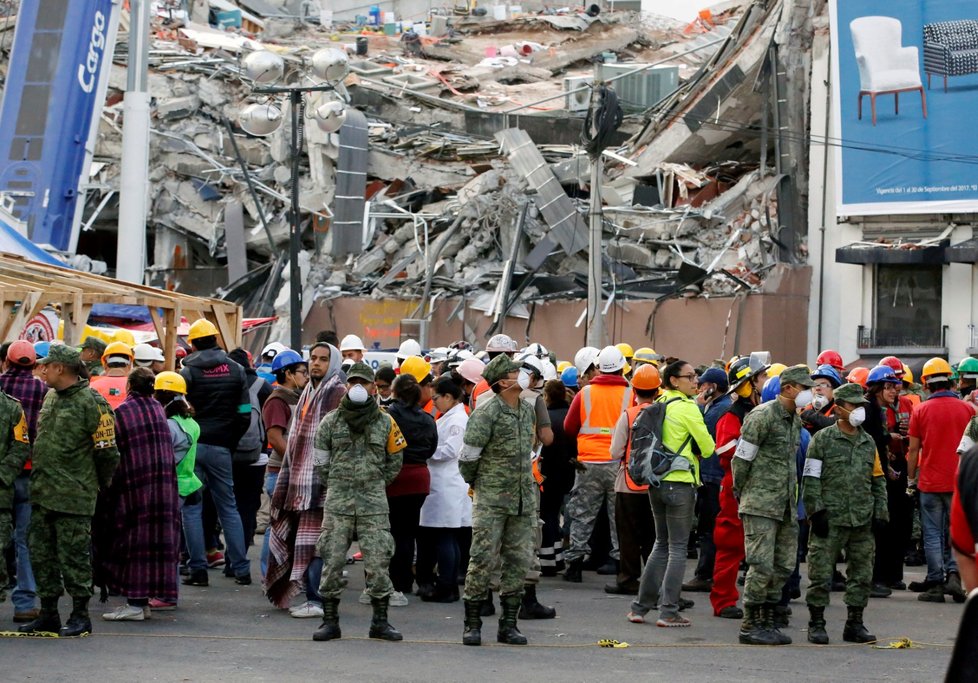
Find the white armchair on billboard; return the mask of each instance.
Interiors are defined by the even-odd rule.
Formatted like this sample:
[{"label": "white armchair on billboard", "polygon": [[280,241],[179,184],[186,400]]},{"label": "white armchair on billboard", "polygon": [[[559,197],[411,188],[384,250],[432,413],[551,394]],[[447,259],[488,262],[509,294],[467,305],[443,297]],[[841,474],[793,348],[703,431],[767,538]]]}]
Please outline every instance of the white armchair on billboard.
[{"label": "white armchair on billboard", "polygon": [[917,46],[902,46],[902,26],[900,21],[894,18],[879,16],[868,16],[854,19],[850,25],[860,79],[860,88],[858,100],[858,119],[862,119],[862,98],[868,94],[870,100],[872,123],[875,127],[877,122],[876,99],[878,95],[893,94],[895,99],[895,114],[899,115],[899,96],[901,92],[916,91],[920,93],[923,116],[927,118],[926,96],[920,75]]}]

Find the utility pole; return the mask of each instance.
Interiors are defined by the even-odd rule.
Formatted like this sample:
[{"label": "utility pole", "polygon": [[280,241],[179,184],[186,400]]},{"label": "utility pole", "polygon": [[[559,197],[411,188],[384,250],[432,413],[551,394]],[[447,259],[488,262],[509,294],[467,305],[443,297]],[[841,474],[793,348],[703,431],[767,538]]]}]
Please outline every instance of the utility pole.
[{"label": "utility pole", "polygon": [[150,98],[147,85],[148,75],[149,5],[148,0],[131,0],[128,45],[127,89],[123,101],[123,143],[120,185],[120,204],[118,224],[117,277],[122,280],[143,284],[145,267],[150,119]]},{"label": "utility pole", "polygon": [[603,216],[600,186],[602,171],[601,153],[591,157],[589,228],[588,275],[587,331],[586,342],[589,347],[604,348],[602,311],[602,240]]}]

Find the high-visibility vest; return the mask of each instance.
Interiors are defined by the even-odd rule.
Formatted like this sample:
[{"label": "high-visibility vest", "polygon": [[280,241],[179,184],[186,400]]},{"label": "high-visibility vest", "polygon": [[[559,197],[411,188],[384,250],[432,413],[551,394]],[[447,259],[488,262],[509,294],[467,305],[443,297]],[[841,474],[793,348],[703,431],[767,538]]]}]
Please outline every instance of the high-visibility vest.
[{"label": "high-visibility vest", "polygon": [[578,447],[578,460],[582,462],[607,462],[612,460],[610,450],[613,430],[622,413],[632,404],[632,393],[629,386],[590,384],[582,389],[580,407],[581,426],[577,437]]},{"label": "high-visibility vest", "polygon": [[102,375],[90,379],[90,386],[106,399],[110,406],[113,410],[117,409],[127,397],[128,376],[112,376]]},{"label": "high-visibility vest", "polygon": [[629,475],[628,466],[630,458],[632,444],[631,437],[631,427],[635,422],[640,412],[652,405],[650,404],[641,404],[643,405],[632,406],[626,409],[628,430],[628,438],[622,463],[626,485],[630,491],[637,492],[645,492],[649,490],[649,485],[638,485]]}]

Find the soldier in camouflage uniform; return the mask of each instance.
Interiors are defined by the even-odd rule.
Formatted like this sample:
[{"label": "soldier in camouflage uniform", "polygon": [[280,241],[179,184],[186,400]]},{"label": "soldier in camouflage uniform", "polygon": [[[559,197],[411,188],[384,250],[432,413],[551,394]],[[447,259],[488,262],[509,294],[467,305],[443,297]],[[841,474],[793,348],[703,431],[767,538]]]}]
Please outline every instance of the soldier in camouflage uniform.
[{"label": "soldier in camouflage uniform", "polygon": [[[21,627],[20,632],[32,635],[82,636],[92,632],[87,606],[92,594],[91,526],[98,490],[108,486],[119,461],[115,440],[115,422],[113,412],[104,398],[90,388],[78,350],[64,345],[52,345],[47,357],[37,361],[45,367],[45,381],[52,390],[46,396],[39,414],[36,441],[33,448],[30,489],[33,508],[29,536],[29,545],[41,608],[37,619]],[[65,590],[73,599],[73,608],[67,624],[62,629],[58,608],[58,599]]]},{"label": "soldier in camouflage uniform", "polygon": [[338,616],[338,603],[344,587],[342,574],[351,542],[356,535],[363,555],[368,592],[373,608],[373,617],[369,631],[369,637],[393,641],[402,641],[402,635],[387,620],[389,601],[393,588],[388,571],[395,544],[390,533],[388,502],[385,489],[399,474],[406,441],[393,419],[379,408],[372,395],[375,391],[373,370],[366,364],[358,361],[347,372],[347,391],[338,408],[327,414],[318,427],[315,439],[315,465],[325,493],[323,525],[317,548],[324,563],[320,588],[324,613],[323,624],[312,636],[317,642],[341,638]]},{"label": "soldier in camouflage uniform", "polygon": [[803,498],[811,526],[808,559],[810,584],[806,596],[810,614],[808,641],[826,645],[829,641],[825,628],[824,611],[829,602],[831,579],[839,551],[844,550],[847,561],[845,600],[849,612],[842,638],[846,641],[864,643],[876,640],[863,625],[863,612],[868,602],[871,587],[875,552],[874,529],[881,527],[888,521],[887,495],[884,475],[874,441],[859,425],[865,417],[867,401],[859,384],[848,383],[835,390],[837,424],[817,432],[808,449],[803,481]]},{"label": "soldier in camouflage uniform", "polygon": [[533,560],[537,512],[537,486],[532,474],[531,452],[536,426],[534,409],[520,398],[521,388],[517,381],[519,365],[504,355],[499,355],[486,366],[483,376],[496,395],[496,399],[477,408],[471,415],[465,433],[458,467],[463,479],[473,487],[472,540],[469,565],[464,588],[465,620],[463,643],[467,645],[481,645],[481,605],[487,596],[496,557],[503,559],[500,586],[501,615],[497,636],[497,641],[509,644],[526,644],[527,640],[517,629],[517,618],[520,607],[525,576]]},{"label": "soldier in camouflage uniform", "polygon": [[104,370],[101,360],[103,354],[106,348],[106,343],[99,338],[94,336],[87,336],[79,348],[82,361],[91,377],[99,376],[103,374]]},{"label": "soldier in camouflage uniform", "polygon": [[969,422],[966,427],[956,452],[960,455],[962,455],[978,444],[978,416],[974,416]]},{"label": "soldier in camouflage uniform", "polygon": [[[0,390],[0,549],[5,548],[11,543],[13,527],[14,482],[23,469],[30,453],[27,422],[20,402]],[[8,582],[5,561],[0,561],[0,604],[6,600],[5,590]]]},{"label": "soldier in camouflage uniform", "polygon": [[777,399],[757,407],[746,416],[739,441],[731,464],[734,496],[739,499],[739,513],[743,522],[745,538],[745,558],[748,565],[743,594],[744,616],[739,638],[742,644],[780,645],[792,643],[790,637],[780,632],[774,622],[775,607],[781,597],[783,585],[795,568],[797,548],[797,479],[796,458],[802,424],[796,410],[810,402],[813,383],[807,366],[797,364],[781,373],[781,393]]}]

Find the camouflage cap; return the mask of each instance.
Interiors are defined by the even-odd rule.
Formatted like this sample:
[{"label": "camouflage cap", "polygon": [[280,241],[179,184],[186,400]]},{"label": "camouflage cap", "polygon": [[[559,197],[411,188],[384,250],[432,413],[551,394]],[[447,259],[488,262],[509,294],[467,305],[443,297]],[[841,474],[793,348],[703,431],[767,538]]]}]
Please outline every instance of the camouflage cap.
[{"label": "camouflage cap", "polygon": [[355,362],[346,372],[348,380],[354,378],[363,380],[371,383],[375,381],[375,377],[374,372],[369,365],[363,362]]},{"label": "camouflage cap", "polygon": [[864,404],[869,402],[865,396],[863,388],[857,383],[847,383],[834,390],[833,394],[835,402],[843,402],[851,404]]},{"label": "camouflage cap", "polygon": [[484,379],[491,385],[504,378],[510,373],[520,369],[520,365],[504,354],[498,356],[488,363],[482,373]]},{"label": "camouflage cap", "polygon": [[104,353],[107,345],[103,340],[94,336],[88,335],[79,347],[79,350],[91,349],[96,351],[99,357]]},{"label": "camouflage cap", "polygon": [[805,364],[799,364],[786,369],[781,373],[780,378],[782,386],[788,383],[798,384],[807,387],[814,387],[815,383],[811,378],[811,370]]},{"label": "camouflage cap", "polygon": [[46,357],[37,359],[37,364],[44,365],[52,363],[75,364],[80,364],[80,354],[79,349],[62,344],[52,344]]}]

